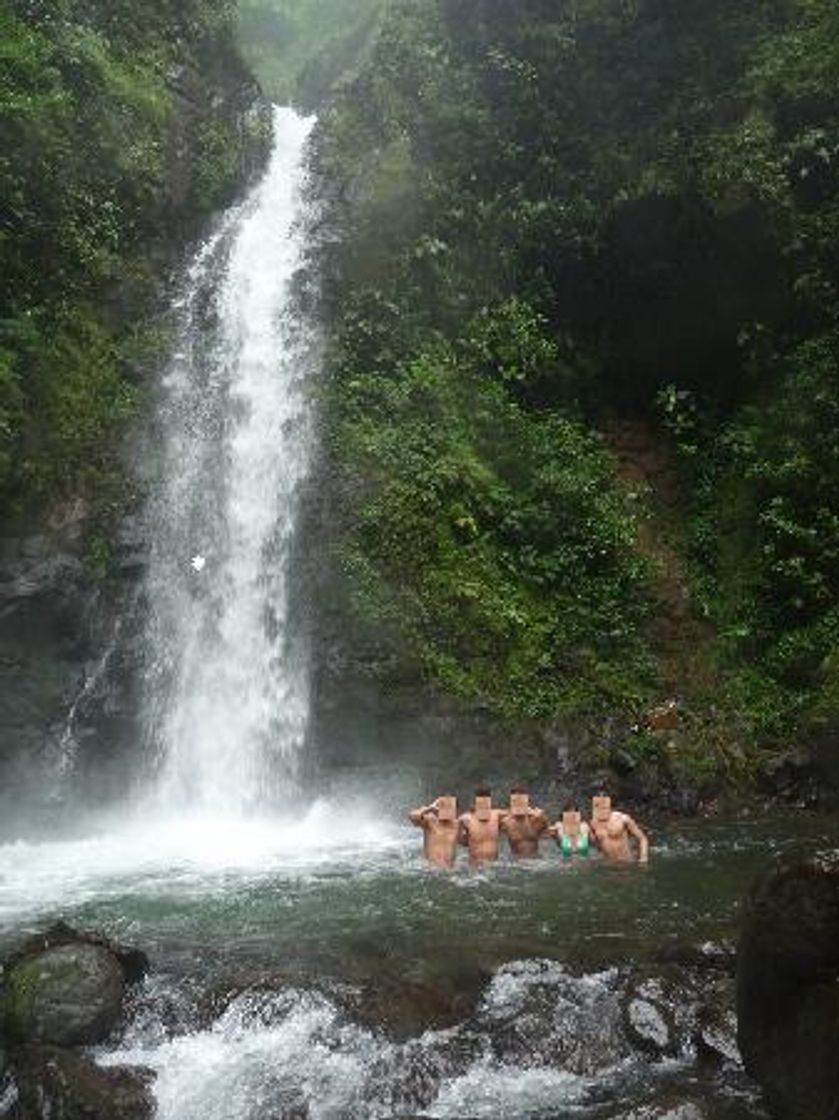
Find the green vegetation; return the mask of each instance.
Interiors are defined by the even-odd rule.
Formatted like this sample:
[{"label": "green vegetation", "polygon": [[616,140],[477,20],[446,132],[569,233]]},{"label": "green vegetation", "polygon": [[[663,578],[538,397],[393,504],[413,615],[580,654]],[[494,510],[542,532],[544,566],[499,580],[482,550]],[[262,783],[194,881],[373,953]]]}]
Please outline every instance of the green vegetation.
[{"label": "green vegetation", "polygon": [[[265,116],[244,113],[248,80],[233,43],[233,29],[272,97],[323,106],[317,164],[341,239],[323,250],[330,338],[324,421],[340,563],[332,607],[380,654],[369,661],[383,673],[425,672],[440,688],[505,717],[547,728],[556,720],[617,727],[597,759],[709,783],[751,775],[759,746],[777,754],[798,734],[830,735],[839,722],[839,187],[839,12],[832,0],[515,0],[154,0],[0,0],[0,497],[6,517],[83,494],[106,506],[122,485],[113,449],[142,398],[142,372],[165,341],[149,316],[162,266],[211,210],[227,202],[265,136]],[[644,708],[676,690],[686,702],[680,741],[628,729]],[[656,445],[632,451],[654,465],[633,475],[620,442],[632,424]],[[93,573],[108,568],[107,534],[91,538],[85,560]]]},{"label": "green vegetation", "polygon": [[279,104],[317,105],[332,91],[351,79],[371,46],[385,0],[239,0],[238,35],[244,55],[268,95]]},{"label": "green vegetation", "polygon": [[492,705],[503,714],[542,717],[588,705],[627,699],[640,651],[636,624],[643,615],[642,562],[634,555],[635,523],[630,501],[613,486],[603,446],[578,423],[553,412],[530,413],[508,390],[557,357],[535,314],[514,300],[467,322],[463,335],[406,359],[381,350],[375,360],[362,361],[358,349],[347,353],[342,364],[337,434],[341,457],[352,466],[349,484],[368,488],[346,551],[346,564],[354,579],[355,606],[363,618],[407,632],[423,663],[448,689]]},{"label": "green vegetation", "polygon": [[[839,444],[836,440],[839,244],[839,14],[828,0],[674,3],[665,0],[492,3],[488,0],[393,0],[367,63],[325,114],[319,155],[321,175],[343,184],[340,218],[350,236],[327,254],[333,345],[327,400],[332,467],[339,484],[344,606],[400,659],[416,658],[443,687],[510,716],[547,723],[561,713],[634,712],[675,686],[690,710],[681,762],[698,777],[747,775],[755,744],[779,751],[831,706],[839,637]],[[703,674],[674,682],[656,627],[656,554],[642,543],[660,530],[655,489],[628,485],[598,435],[620,418],[643,420],[674,453],[680,474],[679,528],[667,547],[680,547],[694,619],[709,631]],[[637,735],[621,745],[632,766],[662,750]]]},{"label": "green vegetation", "polygon": [[196,231],[207,214],[230,198],[259,139],[259,120],[239,129],[225,99],[250,81],[232,45],[232,10],[225,0],[161,0],[150,6],[119,0],[63,0],[47,3],[0,0],[0,196],[3,200],[0,259],[0,500],[5,518],[82,492],[107,503],[120,485],[115,449],[120,431],[133,414],[141,395],[137,382],[142,359],[139,323],[150,313],[168,248]]}]

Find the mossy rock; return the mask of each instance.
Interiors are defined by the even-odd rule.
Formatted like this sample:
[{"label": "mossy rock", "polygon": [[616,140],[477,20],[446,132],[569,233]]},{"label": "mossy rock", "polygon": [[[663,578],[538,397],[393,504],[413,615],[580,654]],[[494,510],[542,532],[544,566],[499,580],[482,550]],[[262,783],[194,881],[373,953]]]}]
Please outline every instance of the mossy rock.
[{"label": "mossy rock", "polygon": [[18,1043],[39,1042],[62,1046],[92,1044],[102,1041],[114,1027],[120,1016],[125,985],[125,973],[117,957],[104,946],[80,943],[59,946],[17,961],[7,972],[2,1007],[2,1021],[8,1038]]}]

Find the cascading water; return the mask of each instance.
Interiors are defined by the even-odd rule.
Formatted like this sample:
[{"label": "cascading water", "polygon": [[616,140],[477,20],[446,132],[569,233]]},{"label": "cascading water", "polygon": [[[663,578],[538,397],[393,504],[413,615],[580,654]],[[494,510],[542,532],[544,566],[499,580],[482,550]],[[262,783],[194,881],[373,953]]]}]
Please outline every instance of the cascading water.
[{"label": "cascading water", "polygon": [[306,475],[311,437],[306,388],[315,350],[312,331],[293,310],[292,283],[301,265],[303,152],[313,122],[285,109],[274,110],[274,148],[264,180],[196,255],[178,306],[178,344],[164,383],[165,398],[160,419],[163,481],[151,512],[152,554],[148,586],[151,616],[147,724],[160,764],[155,797],[164,809],[240,813],[273,803],[295,773],[306,732],[308,703],[305,656],[290,626],[288,568],[301,483]]}]

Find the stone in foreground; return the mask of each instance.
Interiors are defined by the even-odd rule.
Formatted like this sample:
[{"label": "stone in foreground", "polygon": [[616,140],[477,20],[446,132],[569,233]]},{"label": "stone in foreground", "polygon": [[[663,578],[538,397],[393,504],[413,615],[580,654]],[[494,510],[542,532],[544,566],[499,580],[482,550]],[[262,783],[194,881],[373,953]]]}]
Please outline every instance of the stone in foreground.
[{"label": "stone in foreground", "polygon": [[775,868],[752,889],[744,917],[738,957],[737,986],[738,1042],[747,1071],[761,1085],[769,1108],[779,1120],[839,1120],[839,851]]},{"label": "stone in foreground", "polygon": [[20,1048],[15,1057],[15,1072],[19,1095],[16,1114],[19,1120],[43,1120],[47,1117],[63,1120],[150,1120],[154,1113],[154,1101],[150,1086],[153,1078],[151,1071],[137,1068],[114,1067],[103,1069],[77,1054],[53,1047],[28,1046]]}]

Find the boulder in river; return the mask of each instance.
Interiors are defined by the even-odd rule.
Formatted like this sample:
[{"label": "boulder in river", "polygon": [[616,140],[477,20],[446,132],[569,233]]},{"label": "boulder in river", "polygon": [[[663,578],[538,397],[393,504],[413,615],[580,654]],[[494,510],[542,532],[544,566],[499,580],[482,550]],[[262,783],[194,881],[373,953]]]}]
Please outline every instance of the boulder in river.
[{"label": "boulder in river", "polygon": [[782,865],[759,880],[751,892],[744,915],[738,957],[737,986],[738,1041],[746,1069],[762,1087],[769,1108],[781,1120],[839,1120],[839,880],[839,851]]},{"label": "boulder in river", "polygon": [[373,1027],[385,1026],[394,1038],[406,1038],[432,1028],[440,1029],[457,1023],[472,1013],[489,978],[487,971],[477,966],[473,968],[461,968],[453,973],[434,977],[410,979],[382,969],[377,977],[370,977],[363,985],[353,1008],[356,1018],[364,1024]]},{"label": "boulder in river", "polygon": [[47,1117],[59,1120],[147,1120],[154,1115],[154,1101],[150,1086],[154,1075],[151,1071],[136,1067],[101,1068],[76,1053],[51,1046],[23,1046],[15,1052],[14,1066],[18,1095],[16,1120],[43,1120]]},{"label": "boulder in river", "polygon": [[737,1020],[734,1008],[726,1003],[706,1002],[699,1010],[694,1040],[698,1055],[708,1061],[740,1064],[741,1060],[737,1044]]},{"label": "boulder in river", "polygon": [[654,1057],[674,1054],[679,1048],[677,1029],[671,1005],[660,982],[653,979],[646,979],[639,983],[630,984],[623,1002],[623,1023],[627,1038],[634,1047]]},{"label": "boulder in river", "polygon": [[31,939],[4,965],[0,1017],[6,1037],[13,1043],[43,1043],[58,1046],[73,1046],[97,1043],[104,1040],[117,1023],[121,1015],[126,984],[143,976],[145,957],[137,951],[122,949],[94,936],[80,934],[63,925]]}]

